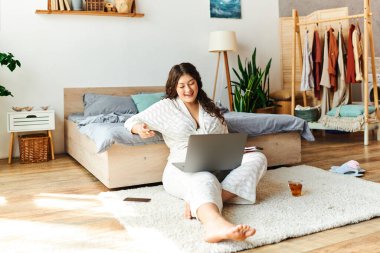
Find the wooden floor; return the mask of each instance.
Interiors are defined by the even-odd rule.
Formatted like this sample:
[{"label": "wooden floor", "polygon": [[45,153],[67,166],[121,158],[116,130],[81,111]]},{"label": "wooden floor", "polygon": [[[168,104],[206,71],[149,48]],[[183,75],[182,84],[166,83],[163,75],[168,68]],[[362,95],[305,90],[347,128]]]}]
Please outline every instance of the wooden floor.
[{"label": "wooden floor", "polygon": [[[12,165],[8,165],[6,160],[0,160],[0,252],[103,252],[147,252],[139,249],[139,244],[131,240],[128,236],[128,232],[108,213],[103,209],[96,196],[101,192],[108,191],[105,187],[69,156],[61,155],[54,160],[46,163],[27,165],[19,164],[16,159]],[[262,247],[246,251],[255,253],[270,252],[292,253],[301,252],[325,253],[330,252],[380,252],[380,217],[369,221],[326,231],[298,238],[290,239],[277,244]],[[357,160],[367,171],[364,178],[376,182],[380,182],[380,143],[371,140],[369,146],[362,146],[362,134],[328,134],[324,137],[317,132],[317,142],[302,142],[302,163],[329,170],[330,165],[339,165],[350,159]],[[162,252],[158,249],[151,252]]]}]

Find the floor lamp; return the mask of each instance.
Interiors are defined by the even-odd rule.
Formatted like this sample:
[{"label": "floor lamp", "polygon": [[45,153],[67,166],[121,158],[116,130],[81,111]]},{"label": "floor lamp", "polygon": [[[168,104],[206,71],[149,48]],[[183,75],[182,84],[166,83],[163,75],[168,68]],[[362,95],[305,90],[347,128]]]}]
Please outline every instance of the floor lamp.
[{"label": "floor lamp", "polygon": [[237,52],[237,46],[236,35],[234,31],[215,31],[210,33],[209,48],[209,52],[217,52],[218,56],[216,72],[212,98],[215,102],[215,94],[218,75],[219,66],[220,60],[220,55],[223,51],[225,67],[227,84],[228,93],[229,101],[230,111],[233,111],[233,105],[232,90],[230,76],[228,61],[228,57],[227,52],[232,51]]}]

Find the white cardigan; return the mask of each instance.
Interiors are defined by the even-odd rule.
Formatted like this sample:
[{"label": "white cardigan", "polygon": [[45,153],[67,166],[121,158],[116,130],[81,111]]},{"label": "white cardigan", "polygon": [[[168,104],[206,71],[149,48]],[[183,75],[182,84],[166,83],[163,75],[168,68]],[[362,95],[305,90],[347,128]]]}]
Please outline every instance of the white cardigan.
[{"label": "white cardigan", "polygon": [[164,141],[171,151],[168,160],[171,162],[185,162],[189,136],[197,134],[216,134],[229,133],[226,124],[222,124],[218,118],[210,115],[199,105],[199,127],[197,130],[197,124],[186,107],[182,100],[178,98],[174,99],[170,99],[166,98],[154,104],[145,110],[129,118],[125,123],[125,127],[130,131],[135,124],[142,123],[146,123],[150,129],[162,133]]}]

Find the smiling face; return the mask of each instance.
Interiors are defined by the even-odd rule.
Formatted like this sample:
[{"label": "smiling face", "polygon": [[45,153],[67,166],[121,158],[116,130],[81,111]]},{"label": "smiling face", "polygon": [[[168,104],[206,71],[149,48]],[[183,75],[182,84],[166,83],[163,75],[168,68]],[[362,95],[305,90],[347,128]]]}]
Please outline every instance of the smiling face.
[{"label": "smiling face", "polygon": [[183,74],[179,79],[177,84],[176,89],[178,96],[185,104],[188,103],[193,103],[197,102],[198,89],[198,85],[196,80],[191,76],[187,74]]}]

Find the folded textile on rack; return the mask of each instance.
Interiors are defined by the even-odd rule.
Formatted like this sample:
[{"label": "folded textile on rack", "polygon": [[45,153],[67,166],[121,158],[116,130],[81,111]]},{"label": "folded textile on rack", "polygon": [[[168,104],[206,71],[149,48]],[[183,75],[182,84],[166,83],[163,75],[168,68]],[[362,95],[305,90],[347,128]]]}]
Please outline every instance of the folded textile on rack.
[{"label": "folded textile on rack", "polygon": [[325,127],[333,130],[337,130],[349,132],[354,132],[359,131],[362,129],[364,122],[364,115],[360,115],[356,117],[336,117],[325,115],[323,115],[319,120],[318,122],[322,124]]},{"label": "folded textile on rack", "polygon": [[[327,114],[328,116],[332,116],[339,117],[337,116],[346,117],[356,117],[364,114],[365,108],[364,110],[364,105],[355,105],[352,104],[348,105],[344,105],[336,107],[330,110]],[[374,106],[368,106],[368,110],[369,114],[372,114],[376,109],[376,107]]]},{"label": "folded textile on rack", "polygon": [[315,107],[308,106],[304,106],[306,107],[299,105],[298,104],[295,108],[295,110],[304,111],[315,109],[319,109],[320,107],[320,105],[314,106]]}]

